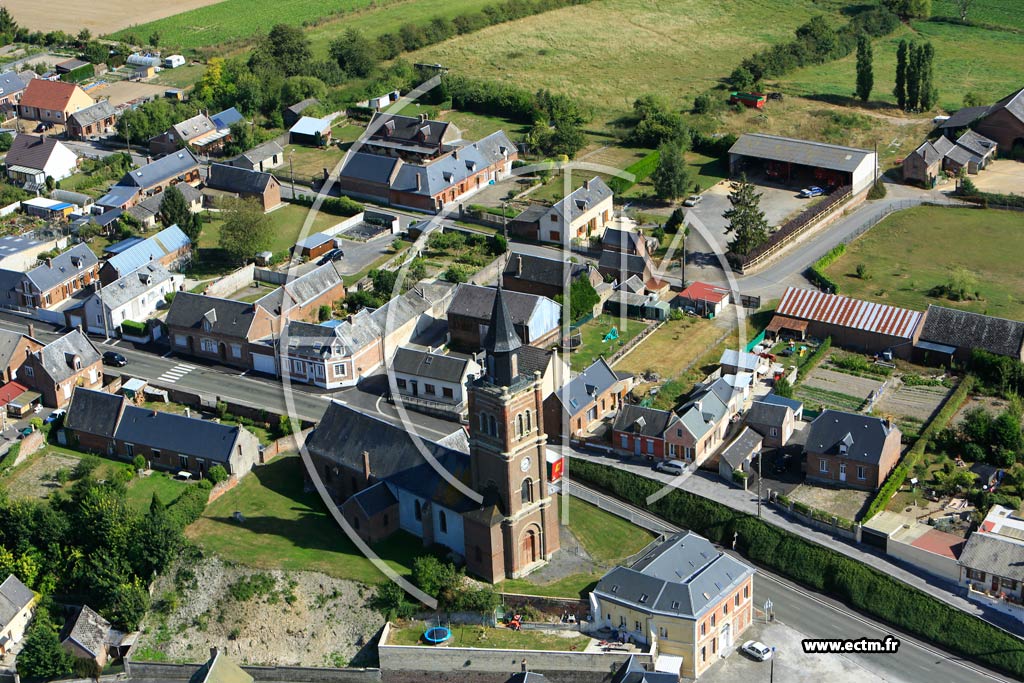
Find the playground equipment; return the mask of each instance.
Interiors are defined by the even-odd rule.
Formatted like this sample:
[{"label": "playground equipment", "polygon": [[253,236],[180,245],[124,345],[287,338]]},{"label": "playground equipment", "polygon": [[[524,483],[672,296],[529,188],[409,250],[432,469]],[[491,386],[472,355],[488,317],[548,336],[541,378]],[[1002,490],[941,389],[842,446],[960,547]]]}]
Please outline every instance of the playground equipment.
[{"label": "playground equipment", "polygon": [[603,337],[602,342],[604,343],[616,340],[620,337],[616,327],[612,327],[610,331]]},{"label": "playground equipment", "polygon": [[512,630],[516,631],[520,631],[522,626],[522,618],[521,614],[514,614],[512,618],[508,621],[508,627]]},{"label": "playground equipment", "polygon": [[452,638],[452,634],[450,626],[442,626],[439,619],[436,626],[428,626],[422,638],[430,645],[440,645],[445,643]]}]

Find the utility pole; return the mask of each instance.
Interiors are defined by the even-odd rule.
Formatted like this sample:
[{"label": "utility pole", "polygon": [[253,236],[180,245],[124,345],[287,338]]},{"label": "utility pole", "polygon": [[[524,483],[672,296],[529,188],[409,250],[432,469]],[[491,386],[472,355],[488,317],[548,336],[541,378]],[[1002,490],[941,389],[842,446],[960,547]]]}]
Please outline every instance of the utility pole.
[{"label": "utility pole", "polygon": [[757,497],[757,517],[761,518],[762,483],[762,470],[763,452],[758,453],[758,466]]},{"label": "utility pole", "polygon": [[130,160],[132,155],[132,150],[130,140],[130,123],[127,121],[125,121],[126,135],[126,139],[129,157]]},{"label": "utility pole", "polygon": [[874,143],[874,181],[873,185],[878,183],[878,173],[877,150],[877,139]]},{"label": "utility pole", "polygon": [[294,149],[289,154],[289,162],[291,182],[292,199],[294,200],[296,196],[295,191],[294,171],[293,167],[293,163]]},{"label": "utility pole", "polygon": [[502,217],[503,223],[502,230],[503,236],[507,239],[508,235],[507,230],[507,200],[502,200]]}]

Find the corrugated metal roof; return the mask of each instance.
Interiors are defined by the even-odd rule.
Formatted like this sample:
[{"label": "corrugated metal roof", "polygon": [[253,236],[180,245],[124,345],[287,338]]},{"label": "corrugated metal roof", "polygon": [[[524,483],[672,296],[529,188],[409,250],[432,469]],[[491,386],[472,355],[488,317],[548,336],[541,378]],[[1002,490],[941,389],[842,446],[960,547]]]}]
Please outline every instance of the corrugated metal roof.
[{"label": "corrugated metal roof", "polygon": [[920,312],[902,308],[794,287],[790,287],[784,295],[776,311],[780,315],[837,325],[865,331],[910,339],[923,318]]},{"label": "corrugated metal roof", "polygon": [[108,263],[122,276],[138,269],[151,261],[160,259],[169,254],[184,248],[190,243],[189,239],[177,225],[172,225],[156,234],[136,244],[108,259]]},{"label": "corrugated metal roof", "polygon": [[852,172],[867,158],[875,154],[870,150],[860,149],[804,140],[755,133],[741,135],[730,149],[730,154],[734,154],[847,172]]}]

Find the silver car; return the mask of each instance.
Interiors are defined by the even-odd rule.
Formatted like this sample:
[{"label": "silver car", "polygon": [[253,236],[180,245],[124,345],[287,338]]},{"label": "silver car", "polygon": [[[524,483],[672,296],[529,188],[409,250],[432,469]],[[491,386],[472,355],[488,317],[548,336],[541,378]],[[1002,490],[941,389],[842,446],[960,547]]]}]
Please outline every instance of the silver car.
[{"label": "silver car", "polygon": [[702,195],[691,195],[683,202],[683,206],[688,207],[694,207],[702,201]]},{"label": "silver car", "polygon": [[746,641],[741,647],[742,651],[748,654],[755,659],[764,662],[772,657],[773,650],[759,641]]}]

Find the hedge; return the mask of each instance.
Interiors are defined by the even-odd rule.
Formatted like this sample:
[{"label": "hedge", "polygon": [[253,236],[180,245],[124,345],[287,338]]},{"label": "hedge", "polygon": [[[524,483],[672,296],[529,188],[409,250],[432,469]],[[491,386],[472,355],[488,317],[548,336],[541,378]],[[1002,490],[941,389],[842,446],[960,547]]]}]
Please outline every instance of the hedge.
[{"label": "hedge", "polygon": [[209,496],[209,491],[197,485],[189,485],[185,490],[167,509],[171,517],[183,529],[193,522],[199,519],[205,509]]},{"label": "hedge", "polygon": [[700,534],[717,543],[731,543],[736,533],[736,549],[749,560],[817,591],[828,594],[862,612],[956,654],[1017,677],[1024,677],[1024,649],[1017,638],[992,625],[942,602],[888,575],[830,549],[805,540],[745,513],[738,512],[721,504],[675,488],[650,506],[645,505],[646,498],[661,489],[662,483],[626,471],[574,458],[571,467],[573,476],[679,526]]},{"label": "hedge", "polygon": [[977,191],[969,195],[958,195],[958,198],[966,202],[980,205],[984,207],[1011,208],[1024,209],[1024,196],[983,192]]},{"label": "hedge", "polygon": [[845,253],[846,244],[839,244],[828,252],[812,265],[805,276],[814,284],[820,288],[834,294],[839,292],[839,284],[825,274],[824,270]]},{"label": "hedge", "polygon": [[899,490],[907,478],[923,457],[930,440],[946,427],[971,393],[976,381],[974,375],[967,375],[932,420],[922,431],[914,445],[908,450],[903,459],[890,473],[883,485],[876,493],[864,516],[865,521],[871,518],[886,507],[891,499]]},{"label": "hedge", "polygon": [[801,367],[800,375],[802,379],[821,362],[830,350],[832,341],[829,335],[807,359]]},{"label": "hedge", "polygon": [[[320,206],[319,211],[330,214],[344,217],[348,217],[356,215],[364,210],[364,206],[346,196],[340,197],[325,197]],[[293,203],[310,208],[314,204],[315,198],[307,195],[299,195],[290,201]]]},{"label": "hedge", "polygon": [[635,180],[631,181],[619,176],[613,177],[608,184],[615,194],[621,194],[630,189],[633,185],[646,179],[656,170],[659,160],[659,152],[655,151],[648,154],[636,162],[627,167],[625,171],[633,175]]},{"label": "hedge", "polygon": [[124,320],[120,325],[123,332],[135,336],[145,336],[147,333],[147,327],[146,323],[132,320]]}]

